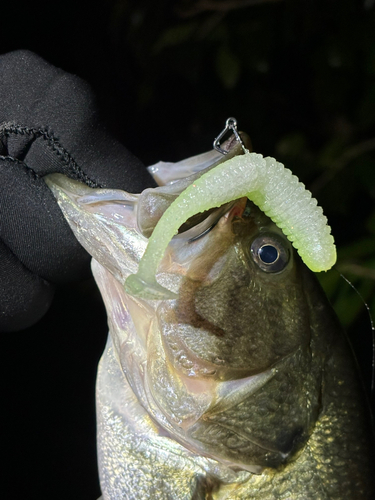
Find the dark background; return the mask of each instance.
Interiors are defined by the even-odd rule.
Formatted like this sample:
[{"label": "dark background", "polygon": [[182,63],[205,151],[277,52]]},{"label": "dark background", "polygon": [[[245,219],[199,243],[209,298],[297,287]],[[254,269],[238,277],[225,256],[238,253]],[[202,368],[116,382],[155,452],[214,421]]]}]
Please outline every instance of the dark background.
[{"label": "dark background", "polygon": [[[367,389],[370,395],[372,338],[370,321],[365,307],[354,291],[338,276],[341,271],[355,286],[375,312],[375,0],[242,0],[201,0],[193,1],[109,0],[87,4],[77,1],[12,3],[1,5],[0,53],[21,48],[33,50],[52,63],[87,80],[95,90],[102,115],[108,129],[148,165],[161,159],[173,161],[208,150],[228,116],[236,116],[240,128],[251,136],[255,152],[274,156],[291,168],[317,197],[329,220],[340,251],[336,268],[320,278],[355,346]],[[96,470],[94,390],[96,367],[105,343],[107,331],[104,309],[93,281],[59,288],[50,311],[37,325],[23,332],[3,335],[1,339],[1,411],[3,424],[1,434],[2,476],[1,495],[7,499],[44,499],[95,500],[100,494]]]}]

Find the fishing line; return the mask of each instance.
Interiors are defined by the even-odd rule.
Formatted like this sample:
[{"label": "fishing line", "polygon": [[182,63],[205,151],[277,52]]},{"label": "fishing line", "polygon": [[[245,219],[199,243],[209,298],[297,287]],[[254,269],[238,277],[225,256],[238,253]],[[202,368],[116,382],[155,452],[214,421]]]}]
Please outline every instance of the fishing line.
[{"label": "fishing line", "polygon": [[357,289],[342,273],[335,269],[336,272],[346,281],[359,297],[363,303],[367,311],[370,322],[372,334],[372,363],[371,386],[370,399],[371,405],[374,401],[375,383],[375,332],[374,323],[372,315],[370,308],[359,291]]}]

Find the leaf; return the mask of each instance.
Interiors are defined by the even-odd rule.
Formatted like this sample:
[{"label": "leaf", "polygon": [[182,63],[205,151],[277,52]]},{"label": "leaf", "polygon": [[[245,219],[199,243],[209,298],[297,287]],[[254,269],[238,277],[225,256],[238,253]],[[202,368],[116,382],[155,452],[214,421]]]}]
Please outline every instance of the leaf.
[{"label": "leaf", "polygon": [[195,22],[188,23],[182,24],[175,26],[173,26],[163,32],[159,38],[156,42],[153,48],[154,54],[158,53],[168,47],[175,46],[184,43],[190,39],[197,26]]},{"label": "leaf", "polygon": [[216,61],[216,65],[217,73],[224,87],[230,89],[234,88],[238,82],[241,71],[240,68],[240,64],[239,60],[234,53],[230,50],[228,46],[222,45],[219,49],[217,55]]}]

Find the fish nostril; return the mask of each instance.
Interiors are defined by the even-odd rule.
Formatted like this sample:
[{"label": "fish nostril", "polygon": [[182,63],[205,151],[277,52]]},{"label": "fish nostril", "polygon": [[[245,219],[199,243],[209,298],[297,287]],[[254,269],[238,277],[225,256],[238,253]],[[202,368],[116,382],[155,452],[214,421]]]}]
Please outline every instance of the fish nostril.
[{"label": "fish nostril", "polygon": [[6,136],[2,135],[0,138],[0,155],[3,156],[8,156],[8,153],[7,140]]},{"label": "fish nostril", "polygon": [[280,451],[286,456],[287,456],[293,451],[301,446],[305,443],[305,438],[306,438],[304,430],[301,426],[298,426],[288,432],[280,433],[277,440],[277,446]]}]

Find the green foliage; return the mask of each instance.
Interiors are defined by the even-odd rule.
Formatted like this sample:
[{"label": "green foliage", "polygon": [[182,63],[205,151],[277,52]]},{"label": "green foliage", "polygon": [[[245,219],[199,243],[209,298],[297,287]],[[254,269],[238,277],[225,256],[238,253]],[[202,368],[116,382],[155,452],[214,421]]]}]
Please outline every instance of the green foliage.
[{"label": "green foliage", "polygon": [[216,63],[217,73],[224,87],[230,89],[236,86],[240,76],[241,69],[239,60],[235,54],[230,50],[228,46],[224,45],[218,49],[216,57]]}]

